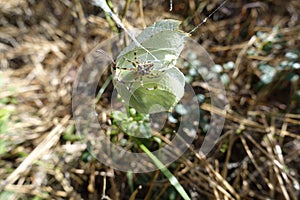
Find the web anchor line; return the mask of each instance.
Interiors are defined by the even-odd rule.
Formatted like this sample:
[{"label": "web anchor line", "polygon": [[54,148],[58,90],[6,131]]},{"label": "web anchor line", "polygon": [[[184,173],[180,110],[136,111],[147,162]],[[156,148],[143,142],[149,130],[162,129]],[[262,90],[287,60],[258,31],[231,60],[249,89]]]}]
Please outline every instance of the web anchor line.
[{"label": "web anchor line", "polygon": [[216,12],[226,4],[227,0],[224,1],[211,13],[205,18],[201,21],[203,22],[201,22],[189,32],[187,33],[191,34],[197,30],[202,24],[206,23],[207,20]]},{"label": "web anchor line", "polygon": [[133,34],[130,33],[126,28],[122,22],[116,14],[112,12],[112,11],[107,4],[105,0],[91,0],[92,3],[96,6],[100,7],[105,12],[114,20],[116,24],[126,32],[136,45],[136,46],[141,48],[151,55],[155,60],[158,60],[152,53],[141,44],[137,41]]}]

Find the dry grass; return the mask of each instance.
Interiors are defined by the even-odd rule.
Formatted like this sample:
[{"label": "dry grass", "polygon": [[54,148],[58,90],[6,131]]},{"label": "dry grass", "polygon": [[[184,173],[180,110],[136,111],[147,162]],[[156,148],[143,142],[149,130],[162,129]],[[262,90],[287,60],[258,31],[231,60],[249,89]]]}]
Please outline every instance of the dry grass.
[{"label": "dry grass", "polygon": [[[9,0],[0,2],[0,101],[0,111],[7,113],[8,118],[5,122],[5,132],[1,133],[0,124],[0,148],[4,149],[0,154],[0,199],[30,199],[34,197],[49,199],[127,199],[137,191],[136,199],[164,199],[170,191],[170,184],[157,172],[133,175],[134,192],[130,192],[129,180],[125,173],[116,171],[93,160],[84,159],[87,146],[79,141],[64,139],[63,134],[72,133],[73,125],[71,103],[72,86],[79,68],[86,54],[100,42],[116,34],[113,31],[116,27],[106,19],[102,11],[85,1],[74,0],[42,1]],[[178,161],[176,167],[172,170],[193,199],[298,199],[300,195],[300,101],[293,98],[299,89],[300,81],[289,82],[283,78],[287,71],[277,74],[272,83],[258,91],[253,87],[262,73],[256,68],[261,60],[276,65],[282,61],[286,52],[292,49],[300,50],[299,25],[300,3],[296,0],[285,2],[278,0],[245,4],[228,1],[226,5],[217,12],[213,21],[209,20],[193,36],[210,52],[216,63],[235,62],[235,70],[228,73],[232,83],[226,88],[230,105],[225,116],[226,121],[222,136],[210,157],[205,158],[192,148]],[[214,8],[217,6],[217,1],[205,1],[198,6],[194,0],[183,2],[173,1],[174,9],[172,13],[168,12],[169,3],[144,1],[143,18],[140,17],[139,1],[135,1],[125,10],[125,2],[114,1],[115,12],[126,14],[125,25],[130,26],[143,27],[144,22],[148,25],[160,18],[175,18],[183,20],[184,29],[189,30]],[[252,35],[262,30],[271,36],[274,25],[282,28],[276,33],[282,35],[279,42],[284,42],[283,49],[278,51],[273,50],[267,55],[260,53],[250,56],[245,52],[261,43],[260,39]],[[222,115],[221,111],[206,102],[201,105],[201,110]],[[109,125],[109,110],[103,110],[107,126]],[[199,87],[203,86],[200,81],[192,84]],[[194,142],[196,148],[202,140],[199,136],[199,141]],[[299,75],[299,69],[292,72]],[[225,147],[225,153],[220,151]],[[164,141],[168,140],[161,136]]]}]

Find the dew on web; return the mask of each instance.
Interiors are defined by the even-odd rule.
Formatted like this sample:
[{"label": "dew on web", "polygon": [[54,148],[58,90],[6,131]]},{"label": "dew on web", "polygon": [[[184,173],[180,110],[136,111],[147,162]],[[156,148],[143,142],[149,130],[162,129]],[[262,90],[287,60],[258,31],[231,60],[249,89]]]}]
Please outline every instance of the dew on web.
[{"label": "dew on web", "polygon": [[170,0],[170,6],[169,11],[172,11],[173,9],[173,4],[172,0]]}]

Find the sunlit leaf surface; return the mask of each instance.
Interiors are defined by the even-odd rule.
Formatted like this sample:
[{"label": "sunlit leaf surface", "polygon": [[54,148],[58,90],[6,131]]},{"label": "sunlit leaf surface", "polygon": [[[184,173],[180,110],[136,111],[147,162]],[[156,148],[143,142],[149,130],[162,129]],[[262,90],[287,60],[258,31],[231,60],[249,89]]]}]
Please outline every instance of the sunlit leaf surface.
[{"label": "sunlit leaf surface", "polygon": [[116,70],[114,70],[114,77],[113,82],[118,92],[127,105],[135,108],[138,112],[147,113],[155,113],[169,110],[182,98],[184,91],[184,87],[185,81],[184,76],[175,65],[178,58],[184,46],[185,41],[189,34],[178,29],[180,22],[175,20],[161,20],[145,29],[137,38],[137,41],[144,47],[140,47],[133,43],[126,47],[119,55],[116,62]]}]

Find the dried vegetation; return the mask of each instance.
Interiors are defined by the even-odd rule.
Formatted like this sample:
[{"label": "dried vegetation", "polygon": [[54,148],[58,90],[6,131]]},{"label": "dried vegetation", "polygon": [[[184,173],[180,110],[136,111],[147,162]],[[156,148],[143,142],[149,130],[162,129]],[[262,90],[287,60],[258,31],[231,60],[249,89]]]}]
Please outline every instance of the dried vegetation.
[{"label": "dried vegetation", "polygon": [[[71,101],[72,87],[77,72],[86,54],[100,42],[116,34],[117,27],[105,15],[101,10],[85,1],[73,0],[45,1],[8,0],[0,2],[0,178],[0,199],[105,199],[156,199],[164,199],[174,192],[168,182],[158,171],[146,174],[134,174],[132,180],[124,173],[112,169],[86,157],[86,146],[74,136],[74,123],[72,119]],[[263,73],[258,66],[267,63],[271,66],[276,66],[286,59],[286,53],[292,51],[300,51],[300,4],[298,0],[284,1],[262,1],[250,2],[243,1],[229,1],[209,20],[194,33],[193,38],[201,43],[212,56],[215,62],[221,64],[234,61],[234,70],[228,72],[230,82],[226,89],[230,105],[226,118],[223,134],[211,155],[207,158],[202,157],[192,148],[178,161],[172,171],[193,199],[300,199],[300,105],[299,78],[291,80],[287,78],[289,74],[300,75],[299,68],[287,68],[277,73],[268,84],[257,86]],[[183,29],[190,30],[214,9],[220,2],[212,0],[198,2],[193,0],[183,1],[173,1],[173,12],[168,11],[169,2],[140,0],[133,2],[126,7],[125,2],[113,1],[114,11],[124,16],[124,24],[128,27],[141,27],[151,24],[160,18],[175,18],[183,21]],[[109,126],[110,110],[105,110],[107,100],[102,99],[102,120]],[[201,105],[201,109],[213,113],[222,113],[207,102]],[[269,38],[278,38],[267,42],[256,34],[261,31]],[[201,141],[200,136],[193,146],[197,147]],[[143,18],[139,7],[141,2],[143,3]],[[300,63],[299,57],[293,63]],[[249,54],[249,50],[255,53]]]}]

